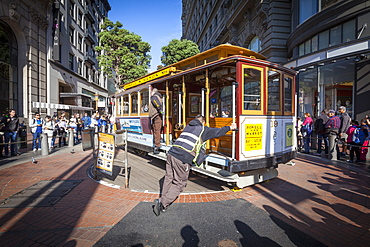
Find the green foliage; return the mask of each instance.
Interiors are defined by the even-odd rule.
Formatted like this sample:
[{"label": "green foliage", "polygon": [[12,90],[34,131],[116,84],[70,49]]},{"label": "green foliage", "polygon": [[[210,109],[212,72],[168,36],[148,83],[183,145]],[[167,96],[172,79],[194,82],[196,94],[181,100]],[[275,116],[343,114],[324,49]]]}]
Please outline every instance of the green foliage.
[{"label": "green foliage", "polygon": [[124,26],[119,22],[114,23],[108,19],[105,19],[102,25],[102,30],[99,34],[100,42],[100,46],[96,46],[95,49],[100,54],[97,58],[99,62],[100,69],[110,78],[117,77],[119,86],[120,85],[128,83],[146,74],[149,67],[151,57],[149,54],[151,47],[147,42],[142,41],[140,36],[121,27]]},{"label": "green foliage", "polygon": [[162,51],[163,55],[161,57],[161,61],[164,66],[167,66],[180,61],[187,58],[195,55],[199,53],[200,52],[197,44],[192,41],[184,39],[182,40],[174,39],[172,40],[171,40],[167,46],[162,47]]}]

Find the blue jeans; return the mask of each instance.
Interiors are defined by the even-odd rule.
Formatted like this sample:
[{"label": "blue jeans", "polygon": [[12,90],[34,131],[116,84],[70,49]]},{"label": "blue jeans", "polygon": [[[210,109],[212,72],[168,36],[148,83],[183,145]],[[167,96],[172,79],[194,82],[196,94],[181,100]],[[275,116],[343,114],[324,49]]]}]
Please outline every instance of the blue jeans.
[{"label": "blue jeans", "polygon": [[305,135],[307,136],[303,137],[304,147],[304,151],[305,153],[309,153],[310,149],[310,145],[311,135]]},{"label": "blue jeans", "polygon": [[17,153],[17,145],[12,143],[17,141],[17,132],[6,132],[4,133],[5,139],[5,144],[6,142],[5,149],[5,155],[7,156],[9,153],[9,140],[12,144],[10,146],[11,154],[14,155]]},{"label": "blue jeans", "polygon": [[318,140],[318,144],[317,142],[318,147],[317,149],[317,153],[321,154],[322,152],[322,142],[324,142],[325,150],[324,150],[326,154],[327,150],[328,144],[327,138],[325,138],[325,134],[321,133],[319,133],[317,134]]},{"label": "blue jeans", "polygon": [[34,138],[33,142],[32,149],[41,149],[41,143],[40,134],[42,133],[38,132],[35,132],[37,133],[33,133],[33,140]]}]

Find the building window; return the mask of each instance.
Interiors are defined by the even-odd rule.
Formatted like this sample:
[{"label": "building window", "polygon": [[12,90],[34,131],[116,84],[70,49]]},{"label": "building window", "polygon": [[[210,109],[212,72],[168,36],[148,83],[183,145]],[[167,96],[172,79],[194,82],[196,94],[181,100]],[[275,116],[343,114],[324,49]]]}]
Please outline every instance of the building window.
[{"label": "building window", "polygon": [[318,12],[318,0],[300,0],[299,3],[299,24],[303,23],[306,20]]},{"label": "building window", "polygon": [[81,75],[82,75],[82,67],[83,61],[79,59],[78,62],[78,74]]},{"label": "building window", "polygon": [[74,14],[75,4],[73,1],[70,1],[70,5],[69,12],[71,17],[74,18]]},{"label": "building window", "polygon": [[82,36],[78,35],[78,48],[82,53],[83,51],[82,40]]},{"label": "building window", "polygon": [[73,64],[74,55],[70,53],[69,56],[69,69],[73,71],[74,69],[74,62]]},{"label": "building window", "polygon": [[83,24],[82,19],[83,14],[80,10],[78,12],[78,16],[77,23],[81,28]]},{"label": "building window", "polygon": [[261,48],[261,42],[259,38],[257,37],[259,36],[255,36],[251,41],[248,47],[248,49],[249,49],[256,52],[260,52]]},{"label": "building window", "polygon": [[337,45],[341,43],[341,26],[337,26],[335,27],[330,29],[330,42],[329,46],[333,46]]},{"label": "building window", "polygon": [[311,53],[311,40],[307,40],[304,45],[305,49],[304,48],[305,54]]},{"label": "building window", "polygon": [[19,93],[18,77],[18,46],[16,38],[11,28],[7,24],[0,20],[0,35],[1,45],[0,66],[0,113],[6,113],[7,110],[11,109],[15,109],[17,114],[20,116],[23,116],[21,104],[22,97],[18,97]]},{"label": "building window", "polygon": [[314,52],[318,51],[318,35],[317,35],[313,37],[311,41],[311,51]]},{"label": "building window", "polygon": [[70,43],[73,44],[74,44],[74,32],[75,30],[71,27],[70,26],[69,35]]},{"label": "building window", "polygon": [[357,39],[356,38],[356,19],[352,20],[324,31],[315,36],[310,39],[299,45],[299,56],[301,56],[337,45]]},{"label": "building window", "polygon": [[343,32],[342,30],[343,38],[343,42],[348,42],[356,39],[356,22],[354,19],[343,24]]},{"label": "building window", "polygon": [[319,36],[319,48],[320,50],[323,49],[327,48],[329,45],[329,31],[327,30],[325,31],[320,33]]}]

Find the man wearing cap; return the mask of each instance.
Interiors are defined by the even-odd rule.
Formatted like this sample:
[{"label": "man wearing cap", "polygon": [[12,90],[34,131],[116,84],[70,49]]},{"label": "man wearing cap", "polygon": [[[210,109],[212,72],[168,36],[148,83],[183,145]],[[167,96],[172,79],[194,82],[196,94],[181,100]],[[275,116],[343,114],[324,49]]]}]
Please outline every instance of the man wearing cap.
[{"label": "man wearing cap", "polygon": [[328,140],[328,158],[331,160],[336,160],[339,158],[338,155],[338,150],[337,139],[341,122],[339,117],[335,115],[335,111],[333,110],[329,110],[328,115],[329,119],[325,125],[326,135],[326,136]]},{"label": "man wearing cap", "polygon": [[351,125],[351,119],[347,112],[346,111],[346,107],[342,106],[340,106],[338,110],[341,114],[340,121],[341,119],[341,124],[339,130],[339,138],[342,142],[343,143],[342,147],[342,151],[340,154],[341,156],[345,156],[346,154],[347,148],[346,143],[347,135],[346,133],[348,129]]}]

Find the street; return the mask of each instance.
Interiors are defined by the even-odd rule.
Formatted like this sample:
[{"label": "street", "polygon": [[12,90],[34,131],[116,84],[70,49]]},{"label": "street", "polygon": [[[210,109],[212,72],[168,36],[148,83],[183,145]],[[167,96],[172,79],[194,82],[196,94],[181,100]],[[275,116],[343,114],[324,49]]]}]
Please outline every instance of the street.
[{"label": "street", "polygon": [[[280,165],[278,177],[269,181],[249,187],[237,192],[227,189],[215,191],[183,193],[167,211],[156,218],[152,211],[153,200],[158,198],[158,192],[133,191],[124,187],[114,188],[97,182],[89,177],[89,170],[93,163],[92,153],[80,151],[80,147],[75,147],[76,151],[73,155],[68,148],[53,156],[37,157],[38,163],[27,161],[14,165],[9,164],[0,166],[1,201],[12,196],[21,191],[25,193],[41,181],[46,184],[50,181],[58,181],[67,186],[68,181],[79,181],[55,201],[46,201],[47,196],[35,203],[36,197],[58,190],[53,185],[40,187],[39,191],[14,207],[0,206],[0,241],[3,246],[185,246],[339,246],[367,246],[370,239],[369,176],[365,165],[348,165],[341,161],[333,163],[314,156],[298,154],[295,166]],[[129,154],[130,165],[133,161],[150,163],[149,159]],[[164,170],[165,164],[157,161],[158,168]]]}]

